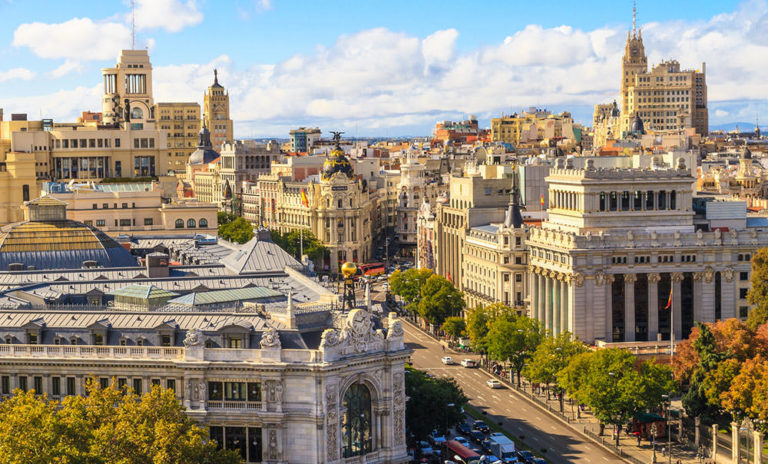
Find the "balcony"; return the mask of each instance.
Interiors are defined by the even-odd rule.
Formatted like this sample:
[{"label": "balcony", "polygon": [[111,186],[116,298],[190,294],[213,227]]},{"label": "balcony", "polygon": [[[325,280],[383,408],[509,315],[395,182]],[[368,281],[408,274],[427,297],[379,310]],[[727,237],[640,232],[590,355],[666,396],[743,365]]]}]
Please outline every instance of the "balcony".
[{"label": "balcony", "polygon": [[207,409],[232,409],[263,410],[263,402],[245,401],[213,401],[209,400],[207,403]]},{"label": "balcony", "polygon": [[120,358],[125,359],[146,359],[169,360],[180,360],[184,358],[184,349],[180,347],[161,347],[117,346],[69,345],[35,345],[13,344],[2,344],[0,348],[0,357],[38,358],[73,358],[106,359]]}]

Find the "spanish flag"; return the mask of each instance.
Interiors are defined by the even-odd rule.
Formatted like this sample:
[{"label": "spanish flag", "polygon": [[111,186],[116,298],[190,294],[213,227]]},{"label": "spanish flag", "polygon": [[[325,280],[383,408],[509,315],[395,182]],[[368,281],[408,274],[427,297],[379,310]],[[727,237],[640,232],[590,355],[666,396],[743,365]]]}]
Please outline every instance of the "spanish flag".
[{"label": "spanish flag", "polygon": [[673,288],[674,287],[670,288],[670,292],[666,306],[665,305],[664,310],[670,309],[672,307],[673,295]]},{"label": "spanish flag", "polygon": [[540,203],[543,208],[545,204],[544,198],[544,195],[542,194],[540,194]]},{"label": "spanish flag", "polygon": [[309,202],[305,189],[301,189],[301,201],[302,205],[308,208],[309,208]]}]

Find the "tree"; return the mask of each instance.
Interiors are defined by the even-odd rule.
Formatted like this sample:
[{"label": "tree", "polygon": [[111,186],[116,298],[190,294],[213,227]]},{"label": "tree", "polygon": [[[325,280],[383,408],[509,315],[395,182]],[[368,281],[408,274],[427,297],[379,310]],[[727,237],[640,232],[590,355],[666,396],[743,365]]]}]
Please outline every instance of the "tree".
[{"label": "tree", "polygon": [[406,427],[416,441],[425,440],[434,429],[444,433],[464,420],[462,410],[468,399],[453,378],[429,378],[424,372],[411,368],[406,368],[405,384],[406,394],[409,398],[406,404]]},{"label": "tree", "polygon": [[390,275],[389,280],[389,286],[390,292],[401,297],[407,304],[407,308],[411,311],[416,311],[419,302],[421,298],[421,289],[424,285],[429,277],[433,275],[432,269],[409,269],[404,272],[397,270]]},{"label": "tree", "polygon": [[765,433],[768,429],[768,360],[761,354],[752,359],[746,360],[741,367],[739,374],[734,377],[728,389],[722,393],[721,399],[723,407],[732,412],[735,418],[742,419],[748,417]]},{"label": "tree", "polygon": [[107,463],[136,464],[152,463],[161,464],[191,463],[206,464],[232,464],[242,462],[234,451],[217,450],[214,442],[208,441],[206,432],[195,424],[185,413],[173,391],[154,387],[151,392],[140,397],[125,389],[119,389],[114,385],[102,390],[96,382],[89,382],[87,397],[69,396],[63,402],[48,401],[45,395],[39,397],[33,392],[16,391],[12,397],[0,404],[3,420],[0,424],[0,464],[21,463],[69,463],[96,464]]},{"label": "tree", "polygon": [[560,398],[560,411],[563,411],[563,393],[566,389],[556,382],[558,373],[567,367],[573,357],[588,350],[586,346],[578,340],[573,339],[572,334],[566,331],[555,337],[546,335],[533,354],[531,361],[525,366],[526,375],[532,382],[543,383],[547,385],[553,385]]},{"label": "tree", "polygon": [[466,323],[462,317],[447,317],[441,326],[441,330],[451,337],[456,338],[460,337],[464,335],[466,330]]},{"label": "tree", "polygon": [[242,217],[239,217],[227,224],[219,226],[219,235],[225,239],[232,242],[243,244],[249,241],[253,238],[253,228],[251,224]]},{"label": "tree", "polygon": [[429,277],[421,288],[420,292],[421,296],[418,303],[417,308],[418,313],[431,324],[436,325],[441,325],[446,317],[460,315],[466,304],[463,295],[449,280],[442,276],[434,274]]},{"label": "tree", "polygon": [[491,317],[482,305],[478,305],[468,313],[466,321],[467,327],[467,332],[472,346],[475,350],[482,349],[487,350],[485,340],[490,328]]},{"label": "tree", "polygon": [[238,217],[233,214],[228,213],[219,211],[217,214],[217,222],[219,226],[228,224],[235,220]]},{"label": "tree", "polygon": [[520,374],[542,340],[543,334],[543,328],[537,320],[524,316],[511,318],[501,317],[495,319],[491,324],[490,330],[486,336],[489,358],[510,363],[512,368],[517,373],[518,385],[520,387]]},{"label": "tree", "polygon": [[559,371],[556,376],[557,382],[571,398],[576,399],[580,404],[585,402],[579,397],[582,386],[589,371],[591,352],[586,351],[572,357],[567,366]]},{"label": "tree", "polygon": [[278,230],[272,229],[270,233],[272,241],[299,261],[302,257],[302,253],[308,256],[310,260],[317,261],[323,258],[327,249],[314,235],[310,230],[293,230],[286,233],[282,233]]},{"label": "tree", "polygon": [[768,322],[768,248],[761,248],[752,256],[752,265],[751,288],[748,293],[748,301],[753,307],[750,311],[747,321],[747,325],[750,329],[754,330],[761,325]]}]

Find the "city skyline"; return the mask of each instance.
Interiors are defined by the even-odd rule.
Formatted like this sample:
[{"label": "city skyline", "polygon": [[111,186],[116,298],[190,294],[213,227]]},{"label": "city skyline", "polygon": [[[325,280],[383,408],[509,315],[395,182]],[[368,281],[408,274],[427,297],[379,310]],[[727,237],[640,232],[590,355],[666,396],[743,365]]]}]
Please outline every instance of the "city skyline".
[{"label": "city skyline", "polygon": [[[557,111],[571,111],[577,120],[590,125],[593,105],[618,97],[619,70],[627,30],[631,28],[632,3],[592,2],[590,8],[574,11],[566,1],[553,5],[510,5],[494,2],[475,7],[472,15],[459,14],[450,3],[425,3],[409,14],[413,7],[358,5],[335,2],[321,5],[263,0],[222,5],[211,2],[137,0],[135,12],[137,48],[148,47],[154,70],[154,93],[157,101],[202,101],[202,92],[213,81],[213,68],[218,68],[221,83],[231,92],[235,137],[286,136],[290,128],[305,125],[344,129],[349,136],[427,135],[438,120],[478,115],[482,127],[490,126],[490,117],[535,106]],[[101,90],[100,68],[111,65],[120,50],[131,46],[130,2],[79,3],[66,10],[45,7],[47,2],[21,3],[6,1],[0,4],[0,105],[7,113],[24,112],[62,122],[74,120],[81,110],[99,111]],[[639,2],[637,26],[643,30],[650,65],[676,58],[684,68],[697,69],[706,61],[709,87],[710,125],[752,120],[766,109],[767,86],[753,67],[768,49],[768,35],[760,31],[768,21],[768,2],[761,0],[737,2]]]}]

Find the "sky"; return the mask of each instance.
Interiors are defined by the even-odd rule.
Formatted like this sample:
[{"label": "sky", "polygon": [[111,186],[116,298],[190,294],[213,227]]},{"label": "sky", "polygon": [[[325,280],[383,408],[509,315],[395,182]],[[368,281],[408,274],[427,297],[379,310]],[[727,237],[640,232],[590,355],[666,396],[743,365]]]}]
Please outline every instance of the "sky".
[{"label": "sky", "polygon": [[[593,105],[618,99],[621,58],[628,30],[632,28],[632,0],[465,1],[397,0],[378,1],[358,0],[135,0],[135,48],[148,48],[153,65],[154,102],[196,101],[202,104],[203,92],[212,82],[214,68],[218,68],[220,82],[229,90],[236,137],[287,137],[290,128],[318,125],[323,131],[340,130],[351,136],[401,136],[430,134],[436,121],[461,119],[476,114],[482,127],[490,127],[490,118],[534,107],[571,112],[577,120],[591,126]],[[59,122],[74,121],[82,110],[101,111],[102,67],[113,67],[121,49],[131,48],[131,3],[127,0],[0,0],[0,107],[7,113],[28,113],[30,118],[51,118]],[[650,65],[676,58],[684,69],[700,69],[706,61],[710,126],[738,121],[754,123],[760,113],[768,121],[768,0],[638,0],[637,27],[641,29]]]}]

